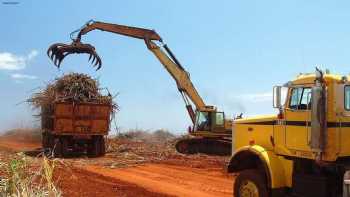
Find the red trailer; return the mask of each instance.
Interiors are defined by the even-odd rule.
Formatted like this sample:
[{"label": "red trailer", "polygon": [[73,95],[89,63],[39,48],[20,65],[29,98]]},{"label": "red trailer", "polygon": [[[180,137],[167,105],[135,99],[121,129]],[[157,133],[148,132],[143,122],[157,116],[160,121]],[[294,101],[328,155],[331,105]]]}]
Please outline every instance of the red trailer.
[{"label": "red trailer", "polygon": [[[55,157],[63,157],[67,155],[71,152],[81,152],[85,151],[88,155],[93,157],[100,156],[105,154],[105,142],[104,137],[109,133],[112,109],[111,104],[89,103],[59,102],[54,104],[51,108],[42,108],[42,130],[43,130],[42,139],[43,148],[52,152]],[[43,114],[53,114],[49,116]]]}]

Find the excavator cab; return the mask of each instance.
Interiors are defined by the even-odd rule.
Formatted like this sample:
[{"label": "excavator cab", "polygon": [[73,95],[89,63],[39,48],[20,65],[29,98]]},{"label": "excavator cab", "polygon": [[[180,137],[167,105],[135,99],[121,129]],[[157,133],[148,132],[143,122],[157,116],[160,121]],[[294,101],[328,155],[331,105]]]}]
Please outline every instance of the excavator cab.
[{"label": "excavator cab", "polygon": [[[229,135],[226,128],[229,123],[225,120],[225,116],[224,112],[217,112],[216,110],[212,110],[198,111],[197,109],[196,113],[194,125],[192,129],[190,129],[190,134],[196,138],[188,138],[182,139],[177,142],[175,146],[176,150],[180,153],[188,154],[203,153],[217,155],[231,155],[231,149],[230,132]],[[227,140],[224,138],[228,138]]]},{"label": "excavator cab", "polygon": [[196,121],[194,126],[194,130],[193,130],[194,132],[199,130],[200,131],[210,131],[210,127],[211,123],[209,116],[209,112],[199,112],[201,111],[197,112],[196,117]]},{"label": "excavator cab", "polygon": [[193,132],[202,132],[200,131],[209,132],[217,132],[224,131],[225,129],[225,116],[224,112],[210,111],[197,111],[196,116],[196,120],[194,125]]}]

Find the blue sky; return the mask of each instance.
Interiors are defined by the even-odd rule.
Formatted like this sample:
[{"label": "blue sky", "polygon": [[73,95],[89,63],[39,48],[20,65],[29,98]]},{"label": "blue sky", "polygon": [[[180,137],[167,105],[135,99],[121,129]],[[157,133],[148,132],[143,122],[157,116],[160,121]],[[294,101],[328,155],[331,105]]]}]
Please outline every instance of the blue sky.
[{"label": "blue sky", "polygon": [[348,74],[350,69],[350,25],[350,1],[244,1],[194,1],[162,1],[158,0],[138,1],[67,1],[19,0],[17,5],[0,4],[0,110],[0,131],[17,126],[30,126],[36,123],[31,116],[35,113],[25,104],[18,104],[27,98],[36,90],[57,76],[70,71],[87,73],[100,79],[101,85],[118,94],[117,101],[122,107],[115,120],[121,129],[136,128],[152,129],[163,128],[179,133],[183,132],[190,122],[182,100],[177,91],[175,83],[154,56],[147,49],[143,41],[114,35],[110,33],[95,31],[84,37],[84,41],[94,45],[103,60],[103,68],[97,72],[90,66],[86,56],[71,56],[66,58],[60,70],[56,69],[46,55],[47,46],[56,42],[69,42],[69,33],[78,28],[90,19],[101,21],[155,29],[170,47],[185,67],[191,74],[192,80],[207,104],[215,105],[229,116],[242,112],[247,115],[273,113],[271,101],[272,86],[286,82],[301,72],[313,72],[316,65],[335,73]]}]

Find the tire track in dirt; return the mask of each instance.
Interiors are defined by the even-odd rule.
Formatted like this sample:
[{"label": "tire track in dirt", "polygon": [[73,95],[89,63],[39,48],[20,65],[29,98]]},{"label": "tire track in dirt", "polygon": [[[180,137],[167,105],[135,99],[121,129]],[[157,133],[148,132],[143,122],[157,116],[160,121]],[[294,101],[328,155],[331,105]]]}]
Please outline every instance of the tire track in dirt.
[{"label": "tire track in dirt", "polygon": [[141,166],[119,169],[109,169],[94,165],[85,166],[84,169],[88,171],[134,184],[154,192],[164,193],[165,194],[179,196],[200,196],[204,197],[221,196],[225,197],[232,196],[232,186],[233,180],[232,176],[226,175],[218,169],[198,169],[171,165],[159,164],[146,164]]}]

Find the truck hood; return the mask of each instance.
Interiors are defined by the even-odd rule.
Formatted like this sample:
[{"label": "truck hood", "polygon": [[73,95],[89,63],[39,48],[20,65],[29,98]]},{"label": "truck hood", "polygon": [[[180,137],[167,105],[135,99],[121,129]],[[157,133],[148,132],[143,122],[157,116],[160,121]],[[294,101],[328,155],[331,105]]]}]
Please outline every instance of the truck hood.
[{"label": "truck hood", "polygon": [[264,123],[269,124],[267,123],[273,124],[277,119],[277,115],[261,115],[257,116],[250,117],[234,120],[234,124],[245,124]]}]

